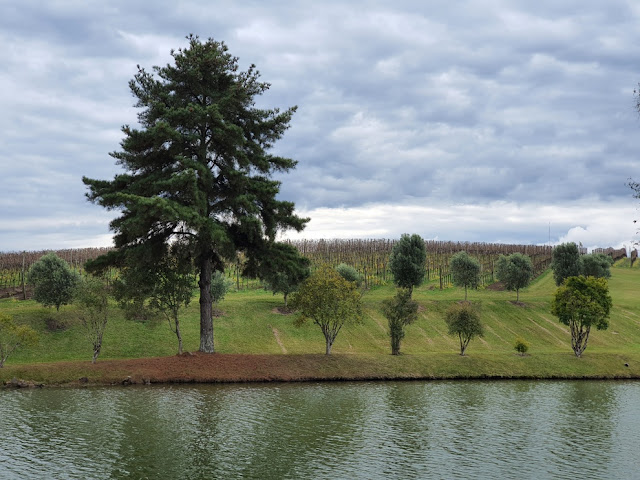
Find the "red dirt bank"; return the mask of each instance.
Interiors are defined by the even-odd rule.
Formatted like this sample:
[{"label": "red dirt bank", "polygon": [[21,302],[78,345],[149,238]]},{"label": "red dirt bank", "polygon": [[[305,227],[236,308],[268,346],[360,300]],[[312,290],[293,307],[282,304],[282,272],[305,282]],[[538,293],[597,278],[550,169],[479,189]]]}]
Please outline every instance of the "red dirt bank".
[{"label": "red dirt bank", "polygon": [[[124,384],[185,383],[257,382],[278,381],[333,380],[355,380],[372,378],[362,370],[370,370],[371,360],[349,356],[303,355],[257,355],[235,354],[206,354],[197,352],[167,357],[113,360],[99,360],[93,365],[88,362],[61,362],[37,364],[5,366],[5,370],[13,377],[30,381],[30,385],[41,383],[48,384],[47,379],[54,379],[53,384],[66,385],[96,384],[101,385]],[[383,374],[379,378],[390,378]]]}]

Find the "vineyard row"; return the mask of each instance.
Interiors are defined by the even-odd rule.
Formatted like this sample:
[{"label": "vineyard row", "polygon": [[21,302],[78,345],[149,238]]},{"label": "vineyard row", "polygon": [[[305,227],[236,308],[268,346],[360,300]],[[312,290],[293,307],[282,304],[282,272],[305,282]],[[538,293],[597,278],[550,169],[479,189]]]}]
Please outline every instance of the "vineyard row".
[{"label": "vineyard row", "polygon": [[[530,256],[537,276],[549,267],[553,248],[548,246],[436,241],[429,240],[424,242],[427,250],[426,269],[426,281],[437,281],[441,289],[451,284],[451,274],[449,268],[449,261],[452,255],[462,250],[478,260],[481,266],[481,281],[484,286],[495,281],[495,265],[499,255],[507,255],[518,252]],[[383,239],[357,240],[320,240],[290,241],[303,255],[311,260],[313,266],[324,263],[334,266],[344,263],[353,266],[361,274],[366,288],[387,283],[393,280],[389,269],[389,257],[395,241]],[[0,289],[17,288],[26,284],[26,273],[32,264],[50,251],[18,252],[0,253]],[[111,248],[84,248],[52,251],[68,263],[75,272],[82,273],[85,262],[108,252]],[[227,272],[239,289],[246,288],[255,283],[241,277],[243,262],[241,256],[237,262],[231,263],[227,266]],[[625,249],[610,249],[599,249],[597,253],[604,253],[611,256],[616,260],[627,256]],[[637,256],[635,249],[631,256]]]}]

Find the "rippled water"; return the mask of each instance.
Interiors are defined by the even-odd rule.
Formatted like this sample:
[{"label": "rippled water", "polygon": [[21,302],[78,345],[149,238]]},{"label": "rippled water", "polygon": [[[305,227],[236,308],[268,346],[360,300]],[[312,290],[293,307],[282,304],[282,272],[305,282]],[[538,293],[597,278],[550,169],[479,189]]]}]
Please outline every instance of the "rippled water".
[{"label": "rippled water", "polygon": [[0,391],[0,479],[43,478],[101,479],[114,478],[327,478],[461,478],[640,478],[640,382],[539,382],[517,381],[509,382],[415,382],[248,385],[221,385]]}]

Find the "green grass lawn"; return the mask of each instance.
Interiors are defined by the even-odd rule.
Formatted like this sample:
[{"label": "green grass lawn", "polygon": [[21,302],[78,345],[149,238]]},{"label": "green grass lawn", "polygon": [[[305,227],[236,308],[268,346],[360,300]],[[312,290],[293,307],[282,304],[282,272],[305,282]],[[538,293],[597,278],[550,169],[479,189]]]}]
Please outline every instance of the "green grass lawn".
[{"label": "green grass lawn", "polygon": [[[481,303],[485,337],[472,340],[465,357],[459,357],[458,339],[447,334],[444,313],[449,305],[464,298],[464,290],[455,288],[440,290],[434,281],[414,290],[414,298],[421,305],[418,322],[407,327],[399,358],[391,356],[386,321],[381,311],[381,302],[395,294],[393,285],[378,287],[364,293],[365,319],[361,325],[343,327],[334,345],[332,354],[353,368],[381,378],[387,375],[441,377],[494,376],[564,377],[579,376],[640,376],[640,302],[637,295],[640,285],[640,270],[616,265],[609,283],[613,302],[609,329],[604,331],[593,330],[582,359],[575,358],[571,349],[569,330],[550,313],[550,303],[555,286],[551,272],[546,272],[520,293],[521,304],[515,304],[515,292],[482,289],[469,291],[469,300]],[[291,355],[324,353],[324,338],[318,326],[311,324],[294,327],[295,314],[283,315],[275,310],[283,304],[282,296],[261,290],[229,292],[220,307],[225,313],[213,320],[216,352],[223,353]],[[65,306],[57,313],[34,302],[5,299],[0,301],[0,311],[12,315],[17,322],[28,324],[40,332],[40,346],[14,353],[0,372],[0,381],[11,374],[11,366],[33,363],[75,360],[91,361],[91,347],[75,317],[74,306]],[[100,360],[107,359],[150,357],[175,355],[178,342],[164,319],[144,323],[126,320],[114,305],[105,335]],[[182,314],[182,327],[185,350],[196,351],[199,345],[199,305],[195,295],[192,303]],[[523,337],[531,345],[528,354],[522,357],[515,353],[514,344],[516,337]],[[45,322],[52,317],[68,326],[65,330],[49,331]]]}]

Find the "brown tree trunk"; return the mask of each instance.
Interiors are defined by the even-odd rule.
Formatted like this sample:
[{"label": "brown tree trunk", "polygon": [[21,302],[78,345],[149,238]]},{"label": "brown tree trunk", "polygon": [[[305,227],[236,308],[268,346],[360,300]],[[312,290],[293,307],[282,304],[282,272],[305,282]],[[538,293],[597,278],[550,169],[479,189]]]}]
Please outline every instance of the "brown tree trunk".
[{"label": "brown tree trunk", "polygon": [[199,351],[206,353],[214,353],[213,319],[211,290],[212,264],[211,256],[207,254],[203,254],[200,260],[200,277],[198,282],[200,289],[200,344]]}]

